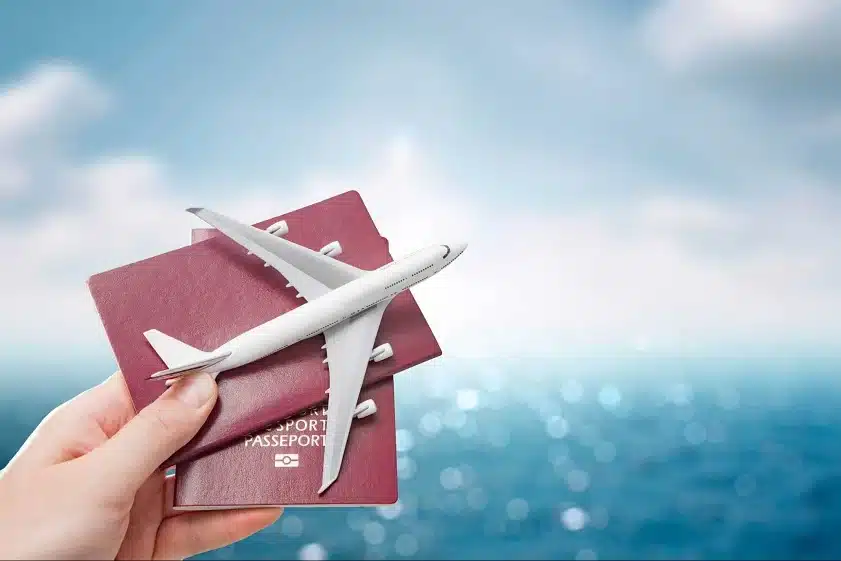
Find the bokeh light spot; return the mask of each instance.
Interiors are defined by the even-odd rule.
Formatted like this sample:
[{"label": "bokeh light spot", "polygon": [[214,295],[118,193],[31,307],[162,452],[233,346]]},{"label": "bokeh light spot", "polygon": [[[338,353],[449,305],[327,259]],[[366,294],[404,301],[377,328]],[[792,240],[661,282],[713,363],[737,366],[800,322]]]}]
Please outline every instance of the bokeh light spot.
[{"label": "bokeh light spot", "polygon": [[561,513],[561,521],[565,528],[571,531],[580,531],[586,526],[589,520],[589,516],[585,511],[578,507],[570,507]]},{"label": "bokeh light spot", "polygon": [[516,498],[509,501],[506,507],[506,512],[509,519],[514,520],[523,520],[528,517],[529,510],[529,506],[527,501],[521,498]]},{"label": "bokeh light spot", "polygon": [[298,553],[298,558],[303,561],[321,561],[327,559],[327,551],[325,547],[318,543],[311,543],[303,546]]}]

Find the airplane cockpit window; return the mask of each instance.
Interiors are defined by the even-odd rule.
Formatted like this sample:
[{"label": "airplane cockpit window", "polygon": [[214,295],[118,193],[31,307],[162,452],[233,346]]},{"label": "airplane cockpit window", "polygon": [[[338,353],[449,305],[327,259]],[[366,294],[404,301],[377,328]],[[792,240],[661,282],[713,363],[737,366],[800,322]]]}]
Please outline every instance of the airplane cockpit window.
[{"label": "airplane cockpit window", "polygon": [[443,256],[444,259],[446,259],[450,252],[450,250],[449,246],[445,245],[442,246],[446,248],[446,251],[444,255]]}]

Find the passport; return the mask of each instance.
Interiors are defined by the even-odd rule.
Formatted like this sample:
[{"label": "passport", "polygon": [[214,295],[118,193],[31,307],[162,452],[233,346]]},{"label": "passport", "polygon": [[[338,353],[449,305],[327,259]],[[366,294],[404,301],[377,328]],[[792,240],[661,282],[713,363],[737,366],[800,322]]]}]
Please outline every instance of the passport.
[{"label": "passport", "polygon": [[[191,461],[180,463],[176,466],[174,505],[175,510],[200,510],[270,506],[375,506],[395,504],[398,492],[396,430],[393,378],[387,378],[361,390],[358,403],[372,398],[377,406],[377,414],[353,421],[339,479],[321,496],[316,492],[320,489],[326,426],[326,406],[318,406],[222,449]],[[211,229],[192,229],[192,244],[207,239],[218,233]]]},{"label": "passport", "polygon": [[[165,391],[165,381],[146,379],[166,366],[142,335],[145,330],[156,329],[199,349],[211,350],[245,331],[300,306],[304,301],[280,274],[232,240],[210,228],[205,240],[95,275],[88,280],[88,286],[136,410],[140,410]],[[318,335],[247,365],[218,375],[219,398],[208,420],[196,436],[163,464],[164,468],[206,455],[306,410],[325,404],[329,380],[322,335]],[[380,234],[358,192],[352,190],[253,225],[262,229],[285,219],[290,230],[283,238],[315,250],[338,240],[344,252],[335,258],[369,271],[391,262],[387,239]],[[374,346],[390,342],[395,355],[378,363],[369,363],[363,388],[441,355],[441,348],[412,294],[405,290],[390,303],[384,314]]]},{"label": "passport", "polygon": [[394,504],[398,497],[396,433],[393,378],[388,378],[361,390],[359,401],[374,399],[378,411],[373,415],[353,421],[339,479],[323,494],[318,496],[321,480],[326,420],[326,406],[319,406],[245,438],[241,441],[194,460],[176,464],[174,506],[175,510],[199,510],[269,506],[376,506]]}]

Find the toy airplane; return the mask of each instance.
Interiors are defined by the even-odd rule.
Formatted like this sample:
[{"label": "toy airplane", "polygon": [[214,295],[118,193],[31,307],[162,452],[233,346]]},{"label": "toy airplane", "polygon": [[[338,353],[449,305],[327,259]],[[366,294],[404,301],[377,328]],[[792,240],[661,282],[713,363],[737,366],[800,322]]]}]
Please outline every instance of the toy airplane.
[{"label": "toy airplane", "polygon": [[340,243],[334,241],[317,252],[281,238],[289,231],[285,220],[274,224],[264,231],[202,208],[191,208],[187,211],[211,225],[280,272],[307,303],[245,332],[212,351],[201,351],[157,330],[149,330],[143,334],[169,369],[152,374],[150,379],[171,381],[181,376],[203,372],[216,376],[220,373],[260,359],[306,339],[321,334],[325,336],[330,388],[329,392],[321,494],[338,479],[352,420],[376,413],[376,405],[370,400],[356,405],[369,361],[379,362],[393,355],[391,345],[386,343],[372,350],[384,310],[395,296],[437,273],[456,259],[466,249],[466,244],[431,246],[372,271],[363,270],[334,259],[341,251]]}]

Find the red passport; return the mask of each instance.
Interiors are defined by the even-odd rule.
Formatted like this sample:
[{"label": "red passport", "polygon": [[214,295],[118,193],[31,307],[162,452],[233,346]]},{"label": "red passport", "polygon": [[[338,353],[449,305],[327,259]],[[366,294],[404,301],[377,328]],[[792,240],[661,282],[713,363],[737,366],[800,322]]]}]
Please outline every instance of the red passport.
[{"label": "red passport", "polygon": [[326,406],[319,406],[305,414],[290,418],[264,431],[247,437],[241,441],[192,461],[178,464],[176,468],[174,507],[179,510],[196,510],[268,506],[371,506],[392,504],[397,501],[398,491],[395,415],[393,380],[389,377],[362,390],[359,400],[373,399],[377,405],[377,414],[353,422],[345,454],[340,477],[323,495],[316,494],[321,485],[326,415]]},{"label": "red passport", "polygon": [[[373,399],[377,406],[377,414],[353,422],[344,457],[341,476],[324,494],[318,496],[321,480],[326,422],[326,406],[320,406],[210,454],[176,465],[174,508],[178,510],[198,510],[270,506],[374,506],[392,504],[397,501],[396,429],[393,378],[389,377],[362,390],[358,402]],[[219,233],[212,229],[192,229],[192,243],[197,243]]]},{"label": "red passport", "polygon": [[[153,373],[166,367],[142,334],[146,330],[157,329],[199,349],[213,349],[241,333],[303,304],[294,288],[286,288],[286,280],[275,269],[264,267],[262,261],[225,236],[215,234],[210,239],[92,276],[87,282],[118,364],[124,376],[136,411],[146,406],[165,390],[165,382],[146,380]],[[196,458],[325,402],[330,375],[324,363],[323,338],[320,334],[245,366],[221,374],[218,379],[219,397],[216,407],[197,436],[169,459],[167,466]],[[339,240],[344,252],[337,258],[362,269],[373,270],[391,261],[387,240],[380,235],[357,191],[350,191],[254,225],[262,229],[282,219],[290,226],[285,239],[315,249]],[[386,309],[375,344],[391,343],[395,355],[381,362],[368,364],[365,386],[441,355],[441,349],[412,294],[407,290],[396,297]]]}]

